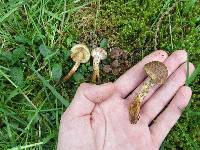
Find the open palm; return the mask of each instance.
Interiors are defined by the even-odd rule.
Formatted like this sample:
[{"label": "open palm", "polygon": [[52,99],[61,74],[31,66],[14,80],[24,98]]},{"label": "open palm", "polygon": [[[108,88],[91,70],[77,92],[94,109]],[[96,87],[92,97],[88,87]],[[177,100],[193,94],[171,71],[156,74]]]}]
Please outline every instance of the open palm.
[{"label": "open palm", "polygon": [[[184,63],[188,54],[184,51],[175,51],[169,58],[164,51],[155,51],[155,52],[147,56],[140,62],[128,71],[113,83],[107,83],[102,85],[82,84],[79,88],[71,104],[62,117],[60,127],[58,142],[58,150],[79,150],[77,149],[86,150],[132,150],[137,149],[141,150],[146,149],[154,150],[159,148],[167,134],[174,125],[180,116],[182,111],[187,105],[191,96],[191,90],[189,87],[183,86],[186,78],[186,66]],[[143,70],[143,65],[151,61],[163,61],[168,68],[169,76],[167,83],[160,87],[155,87],[148,93],[147,97],[143,100],[140,114],[140,118],[137,124],[131,124],[129,120],[128,109],[128,104],[132,99],[142,84],[146,77],[146,76]],[[190,74],[194,69],[193,64],[190,64]]]}]

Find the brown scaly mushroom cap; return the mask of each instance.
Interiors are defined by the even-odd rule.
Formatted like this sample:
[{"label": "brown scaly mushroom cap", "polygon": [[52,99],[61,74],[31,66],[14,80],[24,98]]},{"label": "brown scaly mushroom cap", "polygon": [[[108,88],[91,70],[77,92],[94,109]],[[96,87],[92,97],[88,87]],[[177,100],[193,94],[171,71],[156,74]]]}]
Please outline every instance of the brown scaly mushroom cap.
[{"label": "brown scaly mushroom cap", "polygon": [[71,50],[72,54],[71,55],[72,60],[76,62],[79,61],[81,62],[79,63],[85,63],[89,61],[90,57],[90,52],[88,48],[83,44],[78,44],[74,46],[73,46]]},{"label": "brown scaly mushroom cap", "polygon": [[102,48],[98,47],[94,49],[93,49],[91,53],[92,57],[93,57],[96,58],[94,57],[101,59],[99,60],[103,60],[107,58],[107,52]]},{"label": "brown scaly mushroom cap", "polygon": [[153,61],[151,62],[150,62],[146,64],[145,63],[144,69],[147,74],[154,82],[158,84],[162,84],[166,82],[168,76],[168,72],[167,67],[161,62],[157,61]]}]

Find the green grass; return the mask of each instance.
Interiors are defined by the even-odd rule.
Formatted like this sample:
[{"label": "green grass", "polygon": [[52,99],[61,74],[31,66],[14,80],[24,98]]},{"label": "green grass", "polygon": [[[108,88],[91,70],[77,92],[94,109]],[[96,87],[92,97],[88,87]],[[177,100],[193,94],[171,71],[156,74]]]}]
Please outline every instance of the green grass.
[{"label": "green grass", "polygon": [[[189,61],[193,62],[198,69],[191,78],[186,82],[193,88],[193,96],[189,107],[184,111],[183,115],[164,142],[161,149],[200,149],[200,84],[199,66],[200,62],[200,16],[199,1],[195,0],[185,0],[181,1],[165,0],[117,0],[113,1],[103,0],[96,0],[92,1],[86,0],[67,0],[63,1],[43,0],[14,0],[10,1],[0,0],[0,149],[17,149],[20,145],[22,148],[55,149],[56,145],[60,117],[74,95],[76,90],[80,83],[85,82],[90,82],[92,67],[91,61],[81,67],[68,83],[62,83],[57,81],[72,67],[73,63],[70,58],[70,48],[76,43],[85,43],[91,48],[98,46],[107,39],[110,47],[118,47],[127,51],[134,52],[132,58],[134,63],[140,60],[155,49],[155,36],[157,41],[156,49],[163,49],[170,53],[178,49],[186,49],[189,54]],[[111,76],[105,77],[104,81],[113,81],[117,76]],[[174,3],[177,6],[168,13],[166,13]],[[159,31],[157,33],[157,27],[159,27]]]}]

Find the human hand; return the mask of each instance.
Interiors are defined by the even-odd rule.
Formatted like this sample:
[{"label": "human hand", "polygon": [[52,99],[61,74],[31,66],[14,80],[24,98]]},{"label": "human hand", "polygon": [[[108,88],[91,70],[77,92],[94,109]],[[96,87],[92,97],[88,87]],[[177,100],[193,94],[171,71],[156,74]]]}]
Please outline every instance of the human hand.
[{"label": "human hand", "polygon": [[[76,94],[72,102],[61,118],[57,150],[62,150],[130,150],[141,150],[145,149],[153,150],[157,150],[160,146],[168,133],[177,121],[180,116],[182,111],[187,105],[190,99],[192,92],[190,88],[186,86],[184,86],[186,78],[186,63],[187,53],[182,50],[178,50],[168,57],[164,51],[156,51],[149,55],[129,70],[113,83],[108,83],[101,85],[95,85],[83,83],[78,89]],[[143,66],[150,61],[159,61],[164,62],[168,69],[169,77],[167,81],[164,85],[154,87],[148,94],[142,102],[142,105],[140,114],[140,118],[137,124],[131,124],[129,120],[128,105],[142,84],[146,76],[145,72],[143,70]],[[191,74],[195,67],[190,63],[189,66],[189,73]]]}]

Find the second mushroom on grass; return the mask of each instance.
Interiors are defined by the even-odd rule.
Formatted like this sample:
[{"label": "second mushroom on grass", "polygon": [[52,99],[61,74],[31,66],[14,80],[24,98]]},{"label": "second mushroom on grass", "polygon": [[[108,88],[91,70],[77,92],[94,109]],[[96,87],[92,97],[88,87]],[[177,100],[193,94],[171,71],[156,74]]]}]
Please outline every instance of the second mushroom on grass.
[{"label": "second mushroom on grass", "polygon": [[92,81],[95,82],[99,81],[99,67],[100,61],[106,59],[107,57],[107,53],[103,48],[97,47],[98,48],[93,49],[91,53],[91,54],[93,58],[93,72]]},{"label": "second mushroom on grass", "polygon": [[166,82],[168,76],[168,72],[167,67],[161,62],[157,61],[153,61],[146,64],[145,63],[144,69],[148,77],[144,82],[141,88],[138,93],[134,96],[132,101],[129,105],[128,108],[130,120],[131,124],[136,124],[139,119],[139,116],[141,104],[142,101],[150,90],[150,89],[156,85],[163,84]]},{"label": "second mushroom on grass", "polygon": [[82,44],[76,44],[76,45],[72,47],[71,52],[71,56],[72,60],[76,63],[75,64],[68,74],[64,77],[64,80],[68,80],[75,72],[77,70],[81,63],[87,63],[89,61],[90,57],[90,52],[88,48],[86,48],[88,47]]}]

